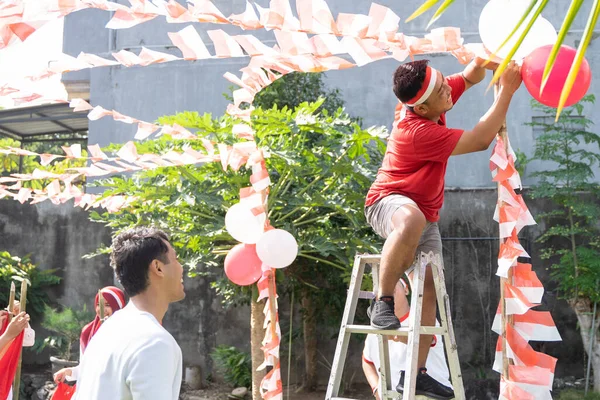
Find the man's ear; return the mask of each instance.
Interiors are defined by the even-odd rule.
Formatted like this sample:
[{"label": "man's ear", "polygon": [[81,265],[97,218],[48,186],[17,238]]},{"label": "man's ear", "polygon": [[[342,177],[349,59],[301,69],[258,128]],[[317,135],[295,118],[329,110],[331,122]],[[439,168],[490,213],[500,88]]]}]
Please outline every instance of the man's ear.
[{"label": "man's ear", "polygon": [[413,110],[419,115],[425,115],[427,114],[429,110],[427,105],[425,104],[420,104],[415,106],[414,105]]},{"label": "man's ear", "polygon": [[160,260],[154,259],[150,264],[149,268],[150,272],[160,276],[163,276],[163,264]]}]

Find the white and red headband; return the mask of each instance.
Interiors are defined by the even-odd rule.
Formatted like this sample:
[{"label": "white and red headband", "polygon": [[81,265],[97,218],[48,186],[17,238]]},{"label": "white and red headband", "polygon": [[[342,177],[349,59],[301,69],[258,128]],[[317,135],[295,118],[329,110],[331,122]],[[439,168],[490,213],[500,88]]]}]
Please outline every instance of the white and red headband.
[{"label": "white and red headband", "polygon": [[428,66],[426,70],[426,75],[420,90],[417,93],[412,99],[408,100],[405,104],[407,106],[413,107],[423,103],[428,99],[433,91],[437,81],[438,77],[437,71],[433,68]]}]

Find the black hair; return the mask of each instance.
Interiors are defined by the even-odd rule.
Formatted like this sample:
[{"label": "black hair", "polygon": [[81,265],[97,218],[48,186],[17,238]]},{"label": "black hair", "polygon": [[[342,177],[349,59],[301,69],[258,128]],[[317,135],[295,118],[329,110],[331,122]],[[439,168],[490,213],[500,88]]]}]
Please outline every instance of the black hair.
[{"label": "black hair", "polygon": [[111,265],[114,269],[118,279],[129,297],[139,294],[146,290],[149,284],[149,269],[150,263],[154,260],[159,260],[162,262],[167,262],[167,254],[169,250],[168,244],[169,240],[167,234],[160,230],[152,227],[139,226],[123,232],[113,238],[112,244]]},{"label": "black hair", "polygon": [[419,60],[400,65],[395,71],[393,75],[393,90],[395,95],[401,102],[406,103],[416,95],[421,88],[426,75],[429,60]]}]

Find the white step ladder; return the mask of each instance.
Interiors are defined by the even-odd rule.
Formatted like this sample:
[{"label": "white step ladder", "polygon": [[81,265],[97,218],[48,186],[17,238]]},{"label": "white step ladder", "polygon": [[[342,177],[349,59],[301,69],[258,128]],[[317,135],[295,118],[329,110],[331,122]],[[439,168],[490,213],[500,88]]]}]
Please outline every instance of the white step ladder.
[{"label": "white step ladder", "polygon": [[[420,334],[431,335],[442,334],[449,365],[449,369],[456,400],[465,400],[465,396],[455,338],[451,320],[449,301],[446,289],[441,258],[431,252],[427,254],[422,252],[419,257],[412,284],[412,294],[408,327],[403,327],[397,330],[379,330],[367,325],[353,325],[358,298],[362,296],[360,290],[366,264],[371,265],[373,284],[373,294],[378,292],[380,255],[356,255],[339,335],[326,395],[326,400],[353,400],[339,397],[340,386],[351,333],[377,334],[379,345],[380,373],[381,377],[378,390],[381,400],[392,399],[415,400],[415,392]],[[388,336],[408,336],[406,369],[403,395],[395,391],[390,374]],[[440,327],[428,326],[421,326],[421,316],[425,271],[429,264],[432,269],[440,318]],[[400,378],[394,376],[394,381]]]}]

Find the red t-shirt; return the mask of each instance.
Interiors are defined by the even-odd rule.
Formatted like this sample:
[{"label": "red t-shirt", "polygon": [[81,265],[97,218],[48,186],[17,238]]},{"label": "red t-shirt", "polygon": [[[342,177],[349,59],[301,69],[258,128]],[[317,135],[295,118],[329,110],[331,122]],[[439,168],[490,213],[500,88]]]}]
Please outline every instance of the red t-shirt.
[{"label": "red t-shirt", "polygon": [[[377,176],[368,193],[366,199],[365,206],[370,206],[382,198],[392,194],[399,194],[409,197],[418,205],[428,221],[435,222],[439,220],[439,211],[443,205],[444,193],[444,178],[448,160],[464,130],[447,128],[445,113],[441,115],[439,121],[436,123],[407,110],[404,118],[393,131],[389,139],[382,166],[378,171]],[[465,81],[461,74],[456,74],[445,78],[452,91],[452,99],[455,104],[465,90]]]}]

